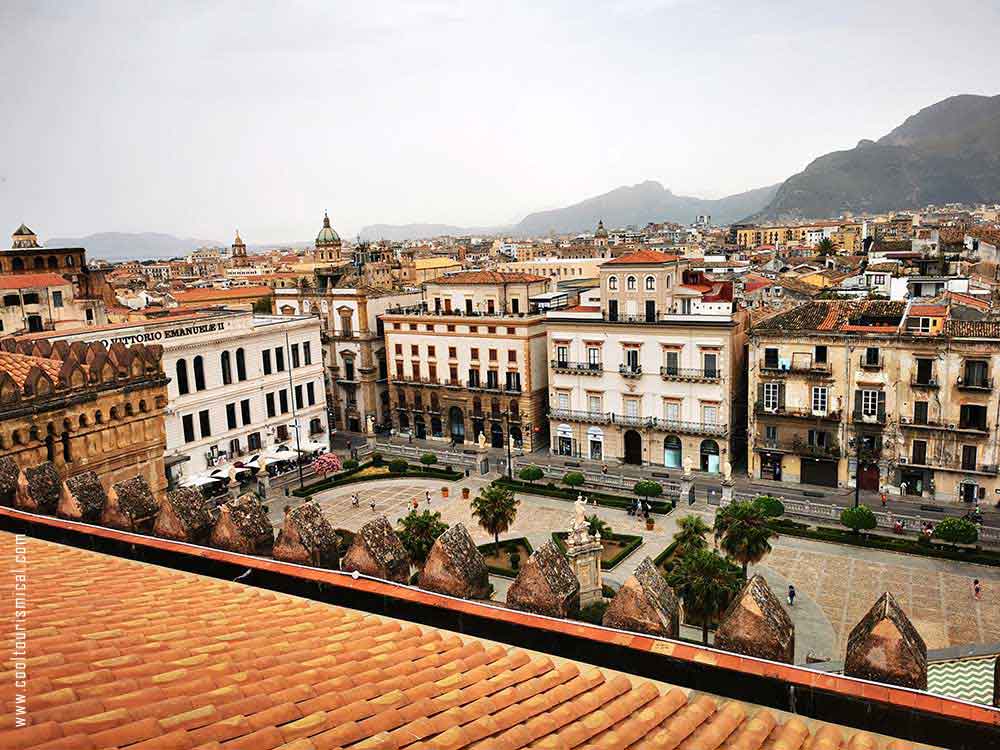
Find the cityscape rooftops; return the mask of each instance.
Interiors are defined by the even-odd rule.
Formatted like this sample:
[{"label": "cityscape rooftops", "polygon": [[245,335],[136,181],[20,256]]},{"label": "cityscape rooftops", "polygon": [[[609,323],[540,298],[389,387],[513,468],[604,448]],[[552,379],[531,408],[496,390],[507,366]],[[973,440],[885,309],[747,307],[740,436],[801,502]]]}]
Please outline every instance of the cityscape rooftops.
[{"label": "cityscape rooftops", "polygon": [[26,274],[9,275],[5,274],[0,275],[0,289],[5,290],[65,286],[69,286],[73,283],[57,273],[30,273]]},{"label": "cityscape rooftops", "polygon": [[641,249],[606,261],[602,266],[643,265],[653,265],[674,262],[680,260],[681,256],[673,254],[668,254],[660,251],[648,249]]},{"label": "cityscape rooftops", "polygon": [[521,283],[535,283],[548,282],[549,278],[526,273],[492,271],[486,270],[477,270],[458,272],[438,277],[426,283],[432,285],[452,284],[457,285],[487,285]]}]

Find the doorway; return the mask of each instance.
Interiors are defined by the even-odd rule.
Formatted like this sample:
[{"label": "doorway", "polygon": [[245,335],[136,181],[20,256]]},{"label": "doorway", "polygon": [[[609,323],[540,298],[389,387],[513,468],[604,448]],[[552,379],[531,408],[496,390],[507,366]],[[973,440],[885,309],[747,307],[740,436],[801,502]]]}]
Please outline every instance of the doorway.
[{"label": "doorway", "polygon": [[493,422],[491,426],[491,444],[493,448],[504,448],[504,443],[503,430],[501,424],[498,422]]},{"label": "doorway", "polygon": [[464,419],[462,411],[459,407],[454,406],[449,409],[449,429],[451,438],[454,444],[464,443],[465,438]]},{"label": "doorway", "polygon": [[878,492],[879,488],[880,472],[877,464],[862,464],[858,471],[858,485],[862,490]]},{"label": "doorway", "polygon": [[638,465],[642,465],[642,439],[638,432],[634,430],[628,430],[624,436],[624,461],[629,464]]},{"label": "doorway", "polygon": [[720,462],[719,447],[717,442],[713,440],[705,440],[701,443],[700,452],[700,470],[704,472],[714,473],[718,473],[720,468]]}]

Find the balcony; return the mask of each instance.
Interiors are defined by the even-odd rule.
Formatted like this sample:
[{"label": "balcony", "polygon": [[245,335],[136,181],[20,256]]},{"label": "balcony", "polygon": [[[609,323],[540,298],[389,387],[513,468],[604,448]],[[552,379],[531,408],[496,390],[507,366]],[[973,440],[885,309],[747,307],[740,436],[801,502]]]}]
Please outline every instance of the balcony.
[{"label": "balcony", "polygon": [[620,364],[619,371],[620,375],[627,378],[639,378],[642,374],[642,369],[641,365]]},{"label": "balcony", "polygon": [[841,418],[841,413],[835,410],[822,412],[800,407],[792,407],[780,405],[768,407],[761,401],[756,401],[755,406],[755,416],[760,417],[780,417],[835,422],[839,422]]},{"label": "balcony", "polygon": [[518,394],[522,393],[522,388],[520,384],[505,384],[503,389],[505,393],[512,394]]},{"label": "balcony", "polygon": [[603,363],[579,362],[574,362],[559,360],[550,360],[550,367],[554,372],[561,373],[598,376],[602,374],[603,370]]},{"label": "balcony", "polygon": [[442,385],[442,383],[436,379],[432,379],[428,377],[406,376],[401,377],[397,376],[394,380],[395,383],[401,384],[430,387],[438,387]]},{"label": "balcony", "polygon": [[444,388],[459,389],[463,387],[462,381],[455,379],[450,379],[443,382]]},{"label": "balcony", "polygon": [[484,384],[479,381],[468,381],[466,385],[467,389],[470,390],[500,393],[502,389],[500,384],[497,382],[488,381]]},{"label": "balcony", "polygon": [[475,310],[469,311],[457,309],[448,310],[443,308],[436,309],[428,306],[425,302],[417,305],[392,307],[386,309],[384,315],[397,316],[427,316],[473,320],[484,319],[522,319],[530,317],[538,317],[541,313],[536,309],[532,309],[528,312],[516,312],[500,310]]},{"label": "balcony", "polygon": [[977,377],[974,378],[966,377],[959,375],[956,381],[956,387],[960,390],[975,392],[990,392],[993,388],[993,378]]},{"label": "balcony", "polygon": [[664,366],[660,368],[661,378],[666,381],[703,382],[718,382],[721,377],[721,372],[717,369],[708,370],[699,368],[683,368]]},{"label": "balcony", "polygon": [[552,408],[549,415],[553,419],[582,422],[596,424],[610,424],[614,415],[609,412],[592,412],[588,411]]},{"label": "balcony", "polygon": [[937,389],[940,387],[936,378],[928,378],[922,379],[915,375],[912,375],[910,381],[911,388],[928,389]]},{"label": "balcony", "polygon": [[696,435],[717,436],[722,437],[728,433],[728,426],[724,424],[675,420],[660,418],[651,418],[651,426],[658,431]]},{"label": "balcony", "polygon": [[808,366],[794,363],[782,363],[773,361],[762,361],[759,367],[762,375],[770,377],[785,377],[790,376],[797,377],[827,379],[832,378],[832,367],[830,363],[813,363]]},{"label": "balcony", "polygon": [[884,409],[880,409],[875,413],[866,413],[862,410],[854,410],[852,413],[852,421],[857,424],[886,425],[886,413]]},{"label": "balcony", "polygon": [[920,431],[934,431],[959,432],[970,436],[970,439],[981,437],[989,432],[987,427],[978,425],[970,426],[963,426],[959,423],[946,423],[927,420],[919,422],[915,421],[910,417],[902,416],[900,419],[900,424],[902,428]]},{"label": "balcony", "polygon": [[823,446],[812,444],[800,438],[794,438],[790,440],[769,440],[758,436],[754,443],[754,451],[771,451],[787,453],[803,456],[818,458],[840,458],[842,454],[839,444],[835,442]]},{"label": "balcony", "polygon": [[881,355],[875,359],[871,359],[863,354],[859,358],[859,366],[862,370],[871,371],[881,371],[884,366],[884,359]]},{"label": "balcony", "polygon": [[645,416],[627,415],[609,412],[592,412],[552,408],[549,415],[553,419],[599,424],[612,424],[627,428],[653,429],[662,432],[723,437],[728,434],[728,426],[724,424],[673,420]]}]

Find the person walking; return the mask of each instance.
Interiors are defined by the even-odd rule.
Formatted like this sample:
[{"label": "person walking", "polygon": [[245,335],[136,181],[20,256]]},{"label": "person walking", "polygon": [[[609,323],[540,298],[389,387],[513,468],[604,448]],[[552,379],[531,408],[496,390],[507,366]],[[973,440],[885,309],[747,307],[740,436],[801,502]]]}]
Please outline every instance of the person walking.
[{"label": "person walking", "polygon": [[359,497],[357,493],[354,493],[352,496],[351,504],[353,508],[358,508],[360,503]]},{"label": "person walking", "polygon": [[974,599],[978,601],[981,600],[981,585],[979,579],[974,579],[973,584],[973,591]]},{"label": "person walking", "polygon": [[430,507],[431,503],[431,494],[429,490],[425,490],[425,497],[427,506]]},{"label": "person walking", "polygon": [[794,606],[794,602],[796,594],[795,587],[790,583],[788,587],[787,598],[789,606]]},{"label": "person walking", "polygon": [[882,507],[885,508],[887,505],[887,497],[885,493],[881,493],[881,494],[880,498]]},{"label": "person walking", "polygon": [[370,501],[370,505],[372,512],[375,512],[376,510],[376,505],[374,500],[373,499]]}]

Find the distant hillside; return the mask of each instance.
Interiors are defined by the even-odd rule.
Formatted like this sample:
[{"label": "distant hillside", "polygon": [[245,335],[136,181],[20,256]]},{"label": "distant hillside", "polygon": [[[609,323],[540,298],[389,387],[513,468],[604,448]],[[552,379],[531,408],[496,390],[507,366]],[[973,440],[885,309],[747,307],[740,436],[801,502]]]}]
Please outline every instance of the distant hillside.
[{"label": "distant hillside", "polygon": [[592,230],[600,219],[608,229],[631,225],[641,227],[650,222],[672,221],[684,224],[692,223],[699,214],[711,214],[713,223],[726,224],[738,220],[765,207],[778,189],[777,185],[757,189],[720,199],[712,200],[675,195],[656,181],[647,181],[636,185],[622,187],[564,208],[534,213],[524,218],[513,230],[518,234],[535,236],[550,233],[568,233]]},{"label": "distant hillside", "polygon": [[88,258],[101,258],[112,261],[172,258],[182,256],[200,247],[213,246],[220,246],[224,244],[213,240],[203,240],[191,238],[179,238],[169,234],[153,233],[127,233],[108,232],[73,238],[51,238],[42,240],[42,245],[50,247],[85,247]]},{"label": "distant hillside", "polygon": [[514,226],[483,227],[461,227],[441,224],[375,225],[365,227],[360,233],[363,240],[383,239],[397,241],[443,236],[484,235],[506,233],[521,236],[541,236],[551,232],[561,234],[592,231],[601,219],[609,229],[634,225],[641,227],[650,222],[671,221],[686,224],[692,223],[699,214],[710,214],[714,223],[723,224],[736,221],[763,208],[770,201],[779,185],[774,185],[715,200],[677,196],[655,181],[647,181],[636,185],[620,187],[609,192],[563,208],[533,213]]},{"label": "distant hillside", "polygon": [[977,203],[1000,201],[1000,96],[961,95],[949,98],[921,110],[878,141],[863,140],[853,149],[826,154],[811,162],[803,172],[791,177],[782,184],[770,204],[754,218],[765,220],[837,216],[845,212],[877,212],[951,202]]}]

